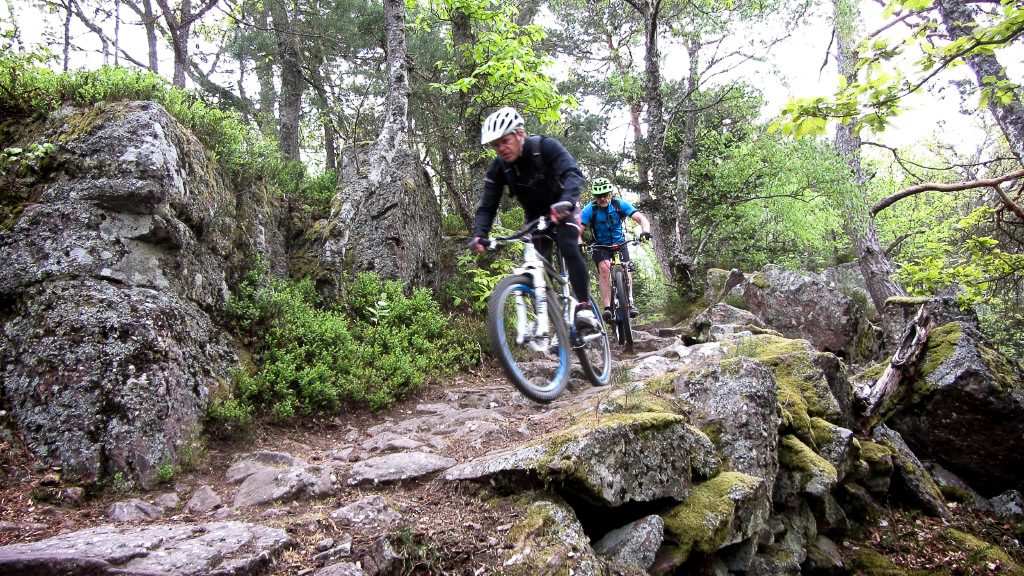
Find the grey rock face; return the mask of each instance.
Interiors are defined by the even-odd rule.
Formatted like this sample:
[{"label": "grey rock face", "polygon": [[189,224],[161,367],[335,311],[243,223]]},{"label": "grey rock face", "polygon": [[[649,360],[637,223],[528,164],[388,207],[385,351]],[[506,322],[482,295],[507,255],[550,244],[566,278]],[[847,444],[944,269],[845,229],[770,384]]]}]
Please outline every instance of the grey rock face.
[{"label": "grey rock face", "polygon": [[211,391],[237,359],[210,316],[225,303],[227,279],[236,274],[244,253],[284,254],[267,233],[262,244],[249,238],[236,218],[248,209],[249,222],[273,228],[263,202],[237,197],[227,186],[211,156],[158,105],[150,102],[124,102],[63,111],[40,128],[48,140],[62,142],[54,156],[56,169],[31,184],[39,193],[12,227],[0,229],[0,303],[0,364],[5,367],[0,379],[17,425],[38,457],[89,483],[117,471],[147,488],[155,486],[157,466],[176,461],[178,450],[191,441]]},{"label": "grey rock face", "polygon": [[1024,478],[1019,471],[1024,468],[1024,436],[1019,425],[1024,419],[1024,377],[1017,366],[1003,355],[985,345],[980,334],[967,324],[951,323],[933,330],[919,363],[919,378],[907,387],[909,394],[893,402],[898,405],[886,424],[898,432],[919,457],[937,462],[960,477],[985,497],[990,497],[1010,489],[1024,490]]},{"label": "grey rock face", "polygon": [[664,521],[660,516],[651,515],[614,530],[607,534],[594,544],[593,548],[594,552],[617,563],[635,566],[643,570],[647,569],[654,561],[657,551],[664,539]]},{"label": "grey rock face", "polygon": [[820,277],[814,275],[804,276],[777,266],[769,265],[760,272],[750,275],[730,292],[745,298],[749,311],[764,321],[767,326],[790,338],[806,339],[819,350],[830,352],[848,360],[860,358],[863,351],[871,351],[872,345],[866,345],[873,337],[865,312],[858,307],[854,300]]},{"label": "grey rock face", "polygon": [[356,527],[364,525],[375,525],[380,526],[393,525],[401,519],[401,515],[390,507],[385,499],[378,495],[368,496],[332,512],[330,517],[343,525]]},{"label": "grey rock face", "polygon": [[878,425],[873,432],[873,440],[891,449],[894,453],[893,460],[895,472],[893,480],[899,483],[897,487],[903,491],[910,501],[921,507],[927,513],[945,518],[949,516],[949,511],[939,488],[929,474],[925,467],[904,441],[900,434],[883,425]]},{"label": "grey rock face", "polygon": [[205,485],[198,488],[192,495],[185,505],[185,510],[194,513],[203,513],[208,512],[222,505],[222,500],[213,490],[210,486]]},{"label": "grey rock face", "polygon": [[420,452],[404,452],[371,458],[354,465],[350,473],[348,484],[355,485],[370,482],[374,483],[404,480],[421,476],[446,469],[456,464],[456,460],[432,454]]},{"label": "grey rock face", "polygon": [[519,483],[526,478],[536,475],[561,481],[566,488],[593,502],[607,506],[617,506],[627,502],[644,502],[670,497],[684,500],[694,480],[713,476],[720,468],[720,461],[709,438],[688,424],[683,417],[667,414],[625,414],[605,416],[593,423],[585,423],[546,439],[537,444],[492,454],[452,467],[444,473],[447,480],[485,479],[498,477],[506,482]]},{"label": "grey rock face", "polygon": [[991,499],[991,503],[995,512],[1001,515],[1020,519],[1024,518],[1024,497],[1017,490],[1010,490]]},{"label": "grey rock face", "polygon": [[110,505],[107,510],[107,517],[114,522],[126,522],[147,521],[159,518],[163,512],[161,508],[137,499],[133,499],[128,501],[115,502]]},{"label": "grey rock face", "polygon": [[718,437],[716,441],[727,469],[743,473],[763,479],[771,493],[778,470],[778,429],[781,421],[776,384],[772,372],[759,362],[740,357],[735,364],[727,368],[720,364],[708,369],[685,373],[675,379],[676,394],[697,408],[696,423],[703,429],[714,429]]},{"label": "grey rock face", "polygon": [[333,494],[337,489],[338,480],[333,468],[310,465],[287,454],[268,452],[257,452],[241,458],[227,471],[226,478],[232,482],[241,482],[232,505],[238,507],[252,506],[292,498],[314,498]]},{"label": "grey rock face", "polygon": [[84,575],[111,573],[140,574],[220,575],[239,575],[250,574],[268,566],[279,553],[293,542],[284,530],[237,522],[219,522],[199,525],[157,525],[138,528],[105,526],[62,535],[31,543],[0,547],[0,574],[53,574]]}]

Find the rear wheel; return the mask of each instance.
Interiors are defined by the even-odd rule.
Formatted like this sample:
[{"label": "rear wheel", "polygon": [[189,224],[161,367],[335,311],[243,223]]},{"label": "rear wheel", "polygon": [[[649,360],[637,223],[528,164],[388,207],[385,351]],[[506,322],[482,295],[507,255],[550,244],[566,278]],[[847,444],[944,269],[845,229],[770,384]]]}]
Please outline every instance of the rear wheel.
[{"label": "rear wheel", "polygon": [[[596,332],[581,332],[574,330],[572,341],[584,373],[594,386],[604,386],[610,382],[612,366],[610,346],[607,332],[604,327],[603,322],[600,322],[600,330]],[[595,302],[591,300],[592,310],[599,310]]]},{"label": "rear wheel", "polygon": [[629,314],[628,281],[625,270],[621,267],[617,267],[613,272],[613,280],[614,292],[616,293],[613,311],[615,318],[618,342],[622,345],[626,346],[628,350],[632,350],[633,338],[631,327],[631,319]]},{"label": "rear wheel", "polygon": [[557,302],[550,293],[547,299],[549,326],[545,335],[537,334],[536,296],[530,276],[517,275],[505,278],[498,282],[489,299],[487,320],[493,355],[497,357],[506,375],[525,396],[540,403],[547,403],[557,398],[566,388],[570,372],[570,340],[568,330],[558,308]]}]

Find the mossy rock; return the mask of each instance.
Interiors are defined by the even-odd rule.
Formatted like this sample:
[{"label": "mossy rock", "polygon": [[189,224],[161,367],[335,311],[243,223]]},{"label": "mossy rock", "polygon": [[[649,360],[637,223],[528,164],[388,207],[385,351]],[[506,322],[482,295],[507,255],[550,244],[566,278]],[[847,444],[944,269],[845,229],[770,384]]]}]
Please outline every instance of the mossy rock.
[{"label": "mossy rock", "polygon": [[794,435],[788,434],[780,437],[779,450],[779,460],[780,468],[779,477],[780,489],[784,487],[787,481],[794,483],[790,488],[800,492],[819,497],[830,492],[838,480],[838,472],[834,466]]},{"label": "mossy rock", "polygon": [[613,393],[605,400],[600,403],[600,410],[605,413],[618,414],[654,413],[686,414],[685,406],[676,399],[664,396],[658,393],[662,391],[669,392],[675,391],[671,378],[667,379],[667,384],[664,377],[659,377],[656,382],[647,382],[641,387],[633,388]]},{"label": "mossy rock", "polygon": [[[671,557],[678,567],[693,553],[712,554],[723,546],[741,541],[760,529],[759,525],[767,519],[768,496],[762,479],[736,472],[725,472],[695,487],[687,499],[664,514],[666,540],[670,541]],[[765,509],[761,511],[757,508],[763,504]]]},{"label": "mossy rock", "polygon": [[886,556],[870,548],[863,547],[855,549],[844,558],[853,572],[859,576],[949,576],[948,572],[943,570],[939,572],[931,571],[908,569],[897,566]]},{"label": "mossy rock", "polygon": [[514,547],[504,560],[502,573],[511,576],[559,575],[569,573],[597,573],[603,562],[597,559],[589,545],[589,541],[571,507],[559,499],[551,497],[542,497],[527,506],[525,517],[510,530],[508,538]]},{"label": "mossy rock", "polygon": [[953,528],[947,528],[942,535],[945,540],[967,554],[969,560],[973,558],[978,566],[990,565],[995,564],[998,568],[994,570],[986,566],[991,572],[1011,576],[1024,576],[1024,568],[1013,560],[1005,551],[972,535]]},{"label": "mossy rock", "polygon": [[784,414],[784,422],[805,442],[814,445],[811,418],[816,416],[831,422],[842,422],[846,419],[824,377],[824,372],[817,364],[829,354],[815,351],[806,340],[789,339],[761,333],[746,340],[744,356],[760,361],[772,370],[778,387],[779,402]]}]

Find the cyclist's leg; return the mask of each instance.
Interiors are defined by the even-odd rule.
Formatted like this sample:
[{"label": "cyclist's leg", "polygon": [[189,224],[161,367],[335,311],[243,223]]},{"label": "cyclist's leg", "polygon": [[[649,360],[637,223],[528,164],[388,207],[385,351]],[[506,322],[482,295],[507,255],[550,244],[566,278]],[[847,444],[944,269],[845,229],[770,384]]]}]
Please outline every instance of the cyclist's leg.
[{"label": "cyclist's leg", "polygon": [[604,308],[610,307],[611,289],[611,254],[607,249],[595,248],[592,254],[592,258],[598,270],[598,276],[599,288],[602,300],[602,304]]},{"label": "cyclist's leg", "polygon": [[630,257],[628,247],[629,246],[623,245],[620,250],[621,257],[622,261],[626,268],[628,277],[628,285],[627,290],[629,291],[628,298],[630,313],[634,317],[638,315],[638,310],[635,305],[634,296],[633,268],[630,264]]},{"label": "cyclist's leg", "polygon": [[556,241],[560,252],[565,261],[570,283],[577,300],[582,303],[590,301],[588,273],[583,255],[578,242],[579,237],[578,210],[569,221],[559,224],[556,228]]}]

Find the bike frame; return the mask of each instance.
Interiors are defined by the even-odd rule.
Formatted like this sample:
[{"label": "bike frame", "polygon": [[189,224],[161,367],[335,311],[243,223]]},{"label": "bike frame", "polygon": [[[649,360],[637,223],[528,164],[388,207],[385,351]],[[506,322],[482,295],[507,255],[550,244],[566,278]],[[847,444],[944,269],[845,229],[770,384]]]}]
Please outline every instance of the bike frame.
[{"label": "bike frame", "polygon": [[[563,256],[558,252],[560,270],[556,270],[550,261],[544,258],[533,244],[533,233],[526,233],[515,240],[523,243],[523,260],[521,265],[514,269],[514,273],[528,275],[531,279],[535,294],[535,315],[537,319],[537,326],[534,334],[530,335],[526,310],[526,303],[520,294],[516,295],[517,344],[522,344],[533,338],[541,338],[550,336],[549,304],[547,296],[547,289],[550,285],[559,296],[560,311],[574,341],[578,339],[583,341],[575,347],[606,335],[603,325],[598,332],[581,337],[577,331],[572,317],[577,301],[572,295]],[[549,223],[543,219],[535,230],[542,232],[549,228]],[[496,240],[491,240],[492,246],[497,246]],[[557,245],[552,248],[557,252]]]}]

